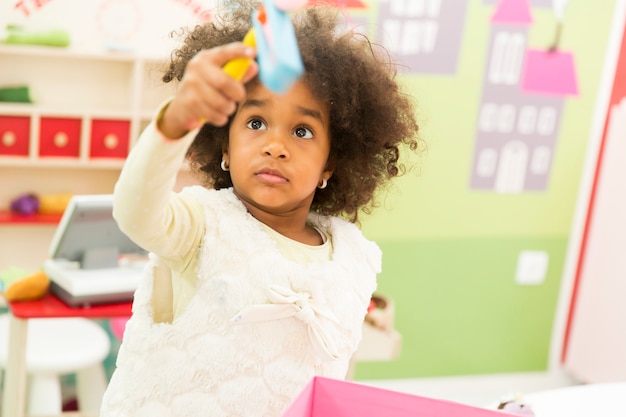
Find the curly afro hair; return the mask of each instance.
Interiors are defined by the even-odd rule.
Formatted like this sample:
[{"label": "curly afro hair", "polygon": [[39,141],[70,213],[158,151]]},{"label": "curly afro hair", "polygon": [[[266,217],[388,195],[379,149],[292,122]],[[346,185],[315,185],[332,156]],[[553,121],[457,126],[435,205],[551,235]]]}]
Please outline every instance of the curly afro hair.
[{"label": "curly afro hair", "polygon": [[[365,35],[343,30],[341,15],[338,9],[327,6],[311,6],[293,14],[292,18],[305,69],[304,81],[317,99],[327,104],[329,110],[331,146],[329,160],[334,170],[326,188],[317,190],[310,209],[324,215],[340,216],[354,222],[358,220],[359,212],[368,213],[376,206],[376,192],[407,169],[399,161],[402,146],[414,151],[418,149],[418,127],[411,98],[402,93],[396,79],[397,71],[385,49],[370,42]],[[234,7],[232,0],[228,12],[210,22],[182,32],[184,39],[180,48],[174,51],[163,81],[168,82],[182,79],[187,63],[201,50],[241,40],[251,26],[250,15],[259,2],[245,2]],[[221,170],[222,149],[227,147],[229,124],[221,127],[205,124],[200,130],[189,150],[188,157],[192,166],[204,174],[206,185],[218,189],[232,186],[229,173]]]}]

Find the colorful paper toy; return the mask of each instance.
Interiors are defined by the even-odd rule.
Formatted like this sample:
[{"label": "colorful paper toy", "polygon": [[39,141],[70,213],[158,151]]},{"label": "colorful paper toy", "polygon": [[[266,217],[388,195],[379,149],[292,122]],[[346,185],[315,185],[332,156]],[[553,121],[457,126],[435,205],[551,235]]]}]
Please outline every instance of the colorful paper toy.
[{"label": "colorful paper toy", "polygon": [[[287,13],[278,9],[272,0],[263,0],[264,11],[258,10],[254,12],[252,21],[255,34],[257,50],[257,58],[259,66],[259,76],[263,84],[269,89],[280,94],[286,92],[301,76],[305,72],[298,46],[293,25]],[[259,15],[264,12],[264,17]]]}]

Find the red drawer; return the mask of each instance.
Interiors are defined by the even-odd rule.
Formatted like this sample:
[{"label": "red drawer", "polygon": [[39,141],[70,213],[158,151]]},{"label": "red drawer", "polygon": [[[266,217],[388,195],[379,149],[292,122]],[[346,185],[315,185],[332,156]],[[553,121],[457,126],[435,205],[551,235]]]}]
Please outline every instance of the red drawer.
[{"label": "red drawer", "polygon": [[0,116],[0,156],[10,155],[11,156],[28,156],[29,150],[30,126],[30,118],[26,116]]},{"label": "red drawer", "polygon": [[81,129],[81,119],[69,118],[42,117],[40,125],[39,155],[46,157],[79,157]]},{"label": "red drawer", "polygon": [[118,158],[125,159],[128,153],[130,138],[130,121],[126,120],[93,119],[91,126],[90,158]]}]

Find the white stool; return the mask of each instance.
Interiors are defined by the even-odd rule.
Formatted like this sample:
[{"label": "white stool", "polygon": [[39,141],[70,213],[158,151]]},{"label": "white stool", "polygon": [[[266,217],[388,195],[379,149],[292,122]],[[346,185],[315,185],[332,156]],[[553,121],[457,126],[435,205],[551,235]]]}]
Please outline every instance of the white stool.
[{"label": "white stool", "polygon": [[[102,362],[110,352],[110,340],[106,331],[96,323],[84,318],[43,318],[41,319],[29,319],[28,326],[26,356],[26,368],[28,375],[27,414],[32,416],[51,415],[58,415],[62,413],[62,399],[60,375],[76,373],[76,392],[79,411],[98,414],[102,397],[107,384]],[[6,313],[0,316],[0,367],[6,369],[8,349],[9,317]]]}]

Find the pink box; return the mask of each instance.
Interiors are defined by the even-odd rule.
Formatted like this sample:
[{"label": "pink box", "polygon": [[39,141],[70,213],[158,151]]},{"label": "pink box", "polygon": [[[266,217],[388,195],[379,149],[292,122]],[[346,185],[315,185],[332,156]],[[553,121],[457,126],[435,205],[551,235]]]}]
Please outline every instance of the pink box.
[{"label": "pink box", "polygon": [[485,409],[444,400],[439,400],[367,386],[361,384],[319,377],[314,377],[281,417],[505,417],[514,415],[502,411]]}]

